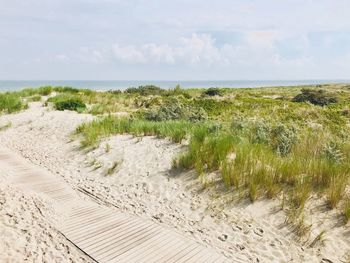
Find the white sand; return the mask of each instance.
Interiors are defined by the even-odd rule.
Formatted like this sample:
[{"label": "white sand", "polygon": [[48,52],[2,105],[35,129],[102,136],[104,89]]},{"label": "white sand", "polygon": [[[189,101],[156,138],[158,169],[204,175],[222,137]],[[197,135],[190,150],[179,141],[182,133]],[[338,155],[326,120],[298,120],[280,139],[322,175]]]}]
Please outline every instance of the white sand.
[{"label": "white sand", "polygon": [[54,220],[59,215],[55,215],[52,208],[43,200],[35,196],[25,195],[7,184],[4,178],[0,176],[0,235],[1,239],[0,252],[0,262],[10,262],[8,263],[20,262],[93,262],[70,243],[53,227],[54,223],[50,223],[50,219]]},{"label": "white sand", "polygon": [[[234,259],[240,259],[246,262],[322,262],[346,262],[350,248],[350,228],[340,223],[339,212],[322,209],[323,201],[316,198],[309,202],[306,217],[313,224],[310,236],[299,241],[289,226],[285,224],[285,214],[280,208],[280,201],[263,200],[254,203],[233,201],[235,192],[224,192],[219,182],[205,189],[202,182],[191,173],[175,174],[171,169],[172,158],[181,151],[181,146],[170,143],[166,140],[160,140],[150,137],[139,139],[128,136],[116,136],[104,141],[98,149],[88,153],[78,150],[79,142],[72,139],[71,134],[79,123],[92,119],[92,116],[70,112],[51,111],[34,102],[29,109],[17,114],[0,117],[0,127],[11,121],[12,126],[0,132],[0,144],[9,147],[31,161],[64,178],[75,188],[86,191],[105,204],[172,227],[203,244],[213,247],[228,257]],[[314,238],[325,229],[323,241],[312,245]],[[220,176],[211,174],[205,182],[210,185],[212,181],[220,181]],[[113,174],[107,175],[108,168],[112,167],[115,162],[119,163]],[[110,148],[109,152],[105,151],[107,142]]]}]

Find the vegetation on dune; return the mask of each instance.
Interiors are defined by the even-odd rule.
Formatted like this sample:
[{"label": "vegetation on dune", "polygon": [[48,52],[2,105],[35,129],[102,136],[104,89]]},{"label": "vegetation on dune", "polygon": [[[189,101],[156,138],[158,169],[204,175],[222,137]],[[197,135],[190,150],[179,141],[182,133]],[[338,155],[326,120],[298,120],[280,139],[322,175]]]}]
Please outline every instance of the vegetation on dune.
[{"label": "vegetation on dune", "polygon": [[[0,110],[8,112],[19,110],[23,107],[22,98],[47,95],[56,92],[49,99],[57,110],[67,109],[88,112],[95,115],[105,115],[91,122],[80,125],[76,130],[82,137],[82,147],[96,147],[102,138],[117,134],[131,134],[135,136],[156,136],[160,138],[167,138],[176,143],[186,142],[187,150],[175,158],[173,165],[179,169],[193,169],[202,176],[212,172],[220,175],[225,186],[254,202],[257,198],[283,196],[289,207],[290,219],[298,224],[298,232],[303,233],[307,228],[302,219],[302,212],[308,199],[315,194],[324,197],[329,208],[342,207],[344,216],[348,220],[350,216],[349,202],[346,197],[350,168],[350,89],[343,85],[322,86],[284,87],[251,89],[195,89],[183,90],[179,86],[173,89],[165,90],[155,86],[142,86],[121,91],[98,92],[64,87],[45,87],[38,90],[27,89],[17,93],[0,95]],[[111,114],[119,111],[125,111],[131,113],[126,117],[116,117]]]},{"label": "vegetation on dune", "polygon": [[27,101],[30,102],[36,102],[41,101],[42,98],[41,95],[34,95],[32,96],[27,98]]},{"label": "vegetation on dune", "polygon": [[347,199],[346,201],[345,199],[343,211],[345,220],[345,224],[346,222],[347,224],[350,219],[350,199]]},{"label": "vegetation on dune", "polygon": [[145,97],[150,96],[167,96],[182,95],[187,98],[191,98],[188,92],[184,90],[178,85],[173,89],[162,89],[159,87],[152,85],[147,85],[145,86],[139,86],[138,88],[132,87],[125,90],[124,93],[137,95]]},{"label": "vegetation on dune", "polygon": [[[77,132],[83,135],[82,146],[96,146],[100,138],[116,134],[131,134],[135,136],[153,135],[162,138],[168,138],[175,142],[183,142],[186,137],[187,150],[175,158],[173,166],[179,169],[193,169],[202,176],[214,171],[221,176],[222,180],[228,189],[235,189],[241,197],[246,197],[253,201],[262,197],[271,198],[284,195],[283,201],[287,201],[290,213],[289,219],[295,222],[300,233],[305,232],[308,226],[304,224],[302,214],[306,203],[313,194],[324,196],[329,208],[334,208],[343,204],[345,218],[349,215],[348,204],[344,200],[349,179],[350,165],[349,109],[350,91],[339,85],[332,87],[308,87],[272,88],[258,89],[229,89],[187,90],[188,96],[183,96],[182,91],[169,95],[168,91],[162,91],[153,87],[127,91],[134,103],[129,103],[129,108],[133,108],[133,117],[120,118],[110,116],[79,126]],[[127,93],[117,93],[121,97]]]},{"label": "vegetation on dune", "polygon": [[48,102],[52,102],[54,105],[55,109],[61,111],[65,110],[69,110],[81,112],[85,110],[86,106],[82,99],[79,97],[75,95],[61,94],[55,96],[48,99]]},{"label": "vegetation on dune", "polygon": [[124,117],[109,116],[98,120],[93,121],[89,123],[85,123],[77,127],[76,132],[83,135],[83,138],[81,142],[84,147],[96,146],[100,139],[111,135],[120,134],[131,134],[135,136],[156,136],[159,138],[170,138],[174,142],[180,143],[191,130],[193,125],[189,122],[183,121],[168,121],[160,122],[143,120]]},{"label": "vegetation on dune", "polygon": [[[82,91],[80,90],[68,87],[61,87],[43,86],[38,88],[26,88],[20,91],[12,92],[0,93],[0,112],[13,113],[21,110],[27,108],[27,102],[41,101],[42,96],[48,96],[55,92],[61,93],[62,92],[68,93],[68,92],[72,93],[73,91],[77,93]],[[92,91],[87,91],[90,92]]]},{"label": "vegetation on dune", "polygon": [[294,103],[295,102],[309,102],[315,105],[324,106],[328,105],[332,103],[336,103],[337,102],[337,98],[336,97],[326,93],[324,90],[322,90],[302,89],[300,94],[299,94],[293,98]]},{"label": "vegetation on dune", "polygon": [[205,110],[201,107],[192,107],[191,105],[187,105],[180,100],[175,98],[171,100],[168,100],[162,105],[157,108],[149,110],[144,113],[145,120],[157,121],[178,120],[186,120],[195,122],[200,121],[207,120],[208,116]]},{"label": "vegetation on dune", "polygon": [[0,112],[11,113],[19,111],[27,106],[22,102],[21,98],[17,95],[12,93],[3,93],[5,94],[0,94]]},{"label": "vegetation on dune", "polygon": [[132,87],[125,90],[126,93],[133,94],[137,94],[142,96],[157,95],[161,95],[165,93],[166,91],[163,89],[162,89],[159,87],[151,85],[146,85],[148,86],[139,86],[138,88]]},{"label": "vegetation on dune", "polygon": [[224,93],[223,89],[217,88],[210,88],[208,89],[203,91],[202,95],[205,96],[223,96],[224,94]]},{"label": "vegetation on dune", "polygon": [[45,96],[47,96],[51,94],[54,90],[54,88],[50,86],[41,86],[43,87],[35,88],[27,88],[20,91],[18,92],[14,92],[17,94],[21,97],[28,97],[36,95]]}]

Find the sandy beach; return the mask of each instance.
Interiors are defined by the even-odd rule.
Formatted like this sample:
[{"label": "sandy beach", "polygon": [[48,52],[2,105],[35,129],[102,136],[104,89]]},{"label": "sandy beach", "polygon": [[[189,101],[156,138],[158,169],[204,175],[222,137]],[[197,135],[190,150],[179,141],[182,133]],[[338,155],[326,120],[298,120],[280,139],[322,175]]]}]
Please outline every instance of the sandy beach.
[{"label": "sandy beach", "polygon": [[[86,193],[95,200],[107,206],[151,220],[175,229],[184,235],[206,246],[211,247],[232,260],[241,260],[245,262],[346,262],[350,248],[350,237],[348,228],[339,222],[337,211],[324,211],[321,200],[315,197],[308,202],[306,212],[306,221],[311,224],[310,235],[300,240],[289,225],[285,223],[286,215],[282,209],[280,200],[259,200],[252,204],[246,201],[235,201],[233,192],[223,192],[219,183],[213,184],[218,177],[212,174],[207,179],[199,178],[191,172],[182,173],[171,169],[173,157],[180,153],[186,146],[150,137],[137,138],[127,135],[114,136],[103,141],[98,148],[88,152],[79,149],[79,142],[72,134],[78,124],[94,119],[91,115],[66,111],[60,112],[42,106],[41,102],[30,103],[30,108],[20,113],[0,116],[0,126],[11,126],[0,131],[0,144],[9,148],[35,164],[58,176],[63,177],[75,190]],[[35,196],[27,196],[6,184],[6,175],[2,175],[1,188],[1,235],[4,239],[5,246],[0,253],[5,262],[28,260],[32,261],[38,258],[53,257],[66,262],[86,261],[86,258],[51,226],[50,220],[54,220],[55,216],[51,208],[45,205],[45,200],[37,200]],[[46,212],[45,217],[41,215],[37,207]],[[11,245],[14,239],[20,240],[15,246]]]},{"label": "sandy beach", "polygon": [[0,263],[46,262],[155,263],[350,263],[350,1],[343,0],[301,1],[192,0],[188,1],[55,0],[0,1]]}]

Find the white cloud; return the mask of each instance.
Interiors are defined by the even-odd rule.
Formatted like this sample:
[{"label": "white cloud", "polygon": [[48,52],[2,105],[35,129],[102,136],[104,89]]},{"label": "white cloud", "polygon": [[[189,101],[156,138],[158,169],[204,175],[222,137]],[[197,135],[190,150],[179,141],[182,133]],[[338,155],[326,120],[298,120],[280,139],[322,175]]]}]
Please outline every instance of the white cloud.
[{"label": "white cloud", "polygon": [[81,47],[76,55],[76,57],[82,61],[87,63],[100,64],[104,62],[105,61],[105,57],[103,54],[103,52],[97,49],[93,49],[88,47]]},{"label": "white cloud", "polygon": [[55,60],[56,60],[60,62],[68,62],[70,60],[68,56],[63,54],[59,54],[55,56]]},{"label": "white cloud", "polygon": [[180,55],[187,59],[191,63],[203,63],[211,64],[215,62],[220,61],[220,51],[215,45],[215,41],[210,35],[206,34],[196,35],[198,34],[192,34],[191,38],[181,38],[182,47],[178,48]]},{"label": "white cloud", "polygon": [[162,63],[173,64],[176,62],[176,55],[173,47],[171,47],[168,45],[158,45],[151,43],[153,44],[147,44],[142,46],[142,50],[143,52],[149,59],[150,60],[158,63]]},{"label": "white cloud", "polygon": [[[350,19],[347,11],[350,7],[349,0],[287,0],[283,1],[269,0],[262,1],[222,0],[213,1],[201,0],[175,0],[171,1],[151,0],[131,0],[127,1],[115,0],[52,0],[48,1],[36,0],[0,0],[0,15],[1,19],[0,32],[0,77],[33,78],[47,78],[48,73],[75,78],[78,73],[85,77],[87,68],[108,78],[115,78],[117,74],[121,74],[121,78],[125,78],[123,72],[128,72],[132,78],[207,78],[284,78],[292,73],[294,78],[303,78],[309,74],[324,78],[332,78],[342,75],[345,79],[349,74],[350,62],[347,55],[350,51],[349,44]],[[33,61],[40,57],[40,61],[25,68],[16,68],[24,61]],[[74,63],[75,71],[67,70],[67,63]],[[27,43],[25,50],[22,43]]]},{"label": "white cloud", "polygon": [[126,63],[145,63],[146,61],[146,59],[142,51],[143,50],[140,50],[136,47],[132,45],[124,46],[114,45],[112,49],[114,55],[116,59]]},{"label": "white cloud", "polygon": [[278,64],[280,61],[280,57],[274,47],[274,43],[282,37],[277,32],[255,31],[246,34],[241,42],[235,45],[228,43],[217,45],[215,40],[210,34],[197,34],[193,33],[190,37],[181,37],[176,45],[151,43],[137,46],[133,45],[120,46],[116,44],[113,48],[113,52],[116,59],[121,62],[136,64],[142,64],[146,63],[155,64],[179,64],[207,66],[229,66],[233,64],[249,65],[256,64]]},{"label": "white cloud", "polygon": [[193,64],[204,63],[209,65],[220,60],[220,50],[215,45],[215,40],[210,35],[204,34],[192,34],[190,38],[181,37],[178,45],[160,44],[151,43],[138,46],[132,45],[128,45],[124,46],[116,45],[113,46],[113,52],[116,59],[122,62],[138,64],[149,63],[157,63],[174,64],[179,62]]},{"label": "white cloud", "polygon": [[265,48],[271,49],[273,48],[276,41],[283,39],[287,36],[278,31],[266,30],[268,31],[262,30],[264,31],[250,31],[246,32],[244,41],[250,46],[252,47]]}]

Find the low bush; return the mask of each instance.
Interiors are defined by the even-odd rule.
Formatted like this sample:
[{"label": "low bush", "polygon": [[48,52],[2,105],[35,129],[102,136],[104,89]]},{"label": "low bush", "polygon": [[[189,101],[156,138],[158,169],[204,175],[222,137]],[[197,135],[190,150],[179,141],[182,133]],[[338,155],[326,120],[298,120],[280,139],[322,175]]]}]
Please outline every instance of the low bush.
[{"label": "low bush", "polygon": [[189,106],[193,108],[201,108],[207,112],[208,116],[218,116],[222,114],[226,111],[231,110],[234,103],[232,101],[226,100],[218,100],[210,98],[203,98],[201,99],[195,99],[188,102]]},{"label": "low bush", "polygon": [[336,97],[326,93],[324,90],[323,90],[301,89],[301,94],[299,94],[292,99],[293,102],[309,102],[315,105],[324,106],[328,105],[332,103],[336,103],[337,102],[337,98]]},{"label": "low bush", "polygon": [[138,88],[132,87],[129,88],[125,90],[125,93],[134,94],[138,94],[142,96],[157,95],[162,95],[167,91],[159,87],[152,85],[147,85],[145,86],[139,86]]},{"label": "low bush", "polygon": [[58,87],[54,87],[53,90],[60,93],[79,93],[80,90],[76,88],[70,87],[66,87],[56,86]]},{"label": "low bush", "polygon": [[343,159],[343,154],[340,149],[339,145],[333,142],[328,142],[324,147],[323,151],[325,158],[333,162],[340,163]]},{"label": "low bush", "polygon": [[164,105],[162,106],[158,109],[147,111],[145,114],[145,118],[146,120],[155,121],[159,121],[176,120],[185,119],[187,114],[187,109],[186,109],[180,104],[169,103],[169,104]]},{"label": "low bush", "polygon": [[113,95],[118,95],[123,93],[121,90],[117,89],[115,90],[108,90],[108,93],[115,94]]},{"label": "low bush", "polygon": [[174,89],[170,89],[165,91],[163,94],[165,96],[180,96],[180,95],[187,99],[190,99],[191,97],[191,95],[185,90],[180,87],[180,85],[177,85]]},{"label": "low bush", "polygon": [[85,103],[83,102],[81,98],[76,96],[65,94],[60,94],[56,96],[49,99],[48,102],[53,102],[54,106],[55,109],[60,111],[67,110],[82,112],[86,107]]},{"label": "low bush", "polygon": [[223,90],[222,90],[218,88],[210,88],[206,90],[201,94],[204,96],[223,96],[224,94]]},{"label": "low bush", "polygon": [[199,107],[193,107],[182,104],[181,102],[175,99],[176,100],[171,100],[166,102],[166,104],[162,105],[158,108],[152,110],[146,111],[144,116],[146,120],[156,121],[179,120],[186,120],[196,122],[205,120],[209,117],[206,112],[203,108]]},{"label": "low bush", "polygon": [[297,136],[295,128],[293,126],[280,124],[278,125],[272,129],[271,134],[272,132],[272,146],[280,155],[285,156],[290,153],[293,146],[296,142],[297,140]]}]

